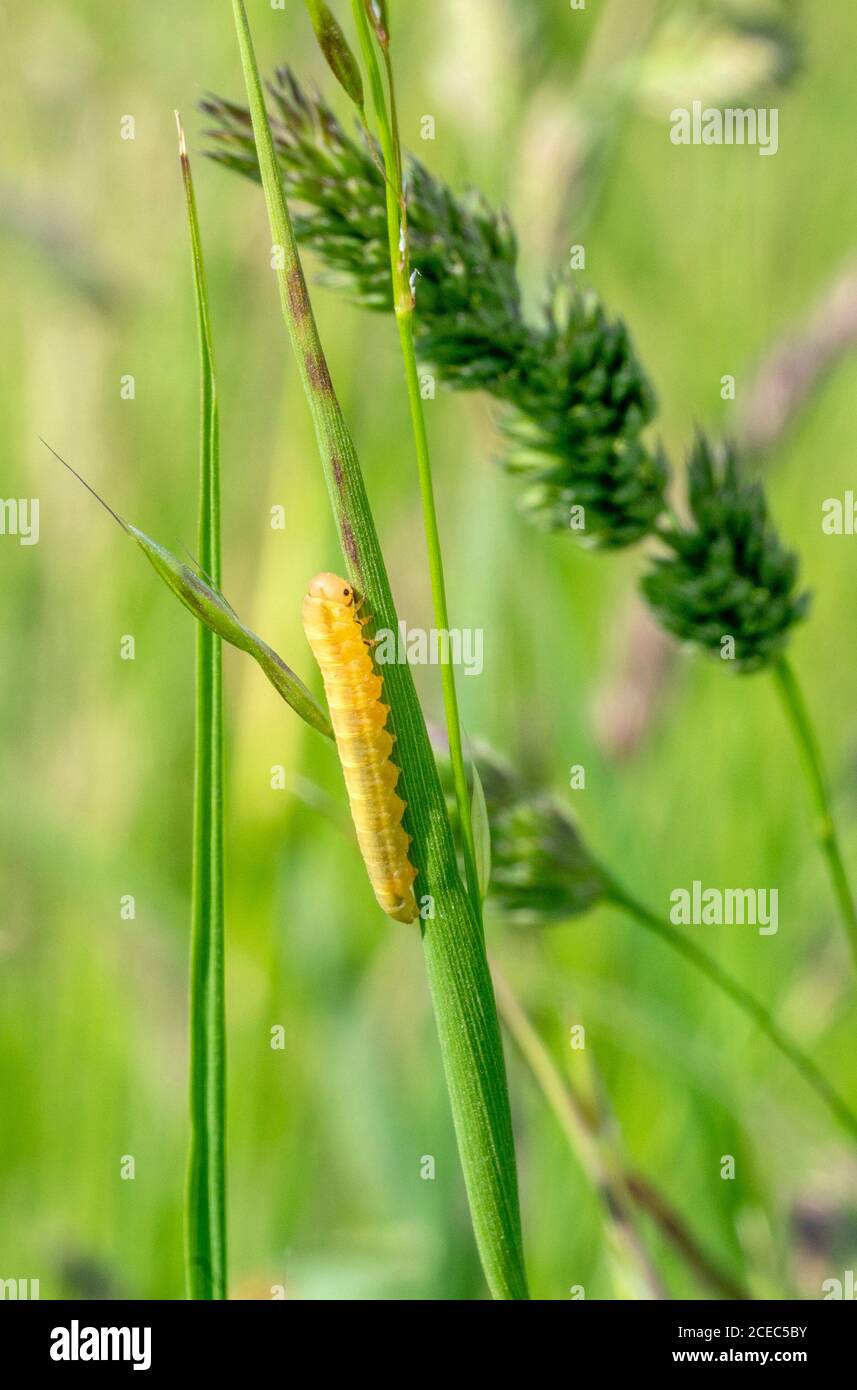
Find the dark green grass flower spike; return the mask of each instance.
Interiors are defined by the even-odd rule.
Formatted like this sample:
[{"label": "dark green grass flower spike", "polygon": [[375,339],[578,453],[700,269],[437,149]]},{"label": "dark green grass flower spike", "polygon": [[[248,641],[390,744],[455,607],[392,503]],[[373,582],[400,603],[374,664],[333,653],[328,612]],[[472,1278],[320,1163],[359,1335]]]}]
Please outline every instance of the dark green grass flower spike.
[{"label": "dark green grass flower spike", "polygon": [[[512,925],[531,926],[564,921],[589,911],[607,895],[608,879],[587,849],[570,814],[554,797],[527,790],[510,765],[482,740],[471,741],[472,762],[482,788],[490,831],[491,855],[489,901]],[[450,815],[457,815],[448,761],[440,763]],[[447,743],[440,731],[432,730],[432,740],[443,760],[447,757]]]},{"label": "dark green grass flower spike", "polygon": [[726,445],[719,454],[700,433],[689,460],[688,489],[691,523],[688,527],[673,526],[658,533],[674,554],[657,560],[641,586],[661,625],[677,637],[733,662],[733,668],[746,673],[767,667],[783,651],[793,626],[806,615],[810,600],[809,592],[797,592],[798,559],[783,546],[769,518],[762,486],[746,482],[741,476],[734,446]]},{"label": "dark green grass flower spike", "polygon": [[[571,506],[584,507],[582,535],[593,543],[613,547],[632,544],[650,532],[665,509],[666,464],[660,452],[650,450],[640,437],[655,413],[656,401],[624,324],[609,318],[595,292],[577,290],[564,278],[550,293],[542,322],[532,325],[523,316],[517,269],[517,241],[510,221],[473,191],[458,195],[412,158],[406,172],[409,241],[412,266],[418,271],[415,330],[420,361],[443,383],[457,390],[483,389],[504,406],[502,467],[528,480],[519,504],[527,518],[549,529],[569,529]],[[367,309],[392,312],[383,175],[365,138],[348,135],[322,98],[308,96],[288,68],[280,68],[268,88],[276,116],[271,126],[284,190],[296,208],[295,232],[321,258],[324,281]],[[229,168],[259,179],[248,109],[212,95],[201,106],[214,123],[207,132],[209,156]]]},{"label": "dark green grass flower spike", "polygon": [[[413,264],[419,269],[420,350],[424,361],[443,367],[444,379],[454,386],[473,387],[502,380],[515,369],[517,356],[528,335],[521,318],[519,289],[515,271],[518,248],[510,224],[474,193],[459,199],[415,160],[408,163],[408,233]],[[275,114],[270,124],[285,192],[296,207],[294,225],[298,240],[311,246],[323,262],[322,282],[345,293],[356,305],[376,311],[393,311],[388,248],[384,181],[377,151],[375,159],[366,138],[349,136],[323,99],[306,93],[288,67],[279,68],[268,88]],[[259,175],[248,109],[211,96],[200,107],[217,124],[206,132],[210,158],[257,180]]]},{"label": "dark green grass flower spike", "polygon": [[577,289],[565,279],[558,281],[546,310],[544,331],[528,345],[516,390],[510,399],[515,408],[503,423],[509,446],[505,466],[534,480],[519,502],[522,510],[538,523],[552,529],[568,528],[573,505],[585,508],[584,535],[610,548],[632,544],[651,532],[664,510],[668,468],[663,452],[649,450],[640,437],[657,410],[654,393],[637,359],[625,323],[609,319],[596,293]]}]

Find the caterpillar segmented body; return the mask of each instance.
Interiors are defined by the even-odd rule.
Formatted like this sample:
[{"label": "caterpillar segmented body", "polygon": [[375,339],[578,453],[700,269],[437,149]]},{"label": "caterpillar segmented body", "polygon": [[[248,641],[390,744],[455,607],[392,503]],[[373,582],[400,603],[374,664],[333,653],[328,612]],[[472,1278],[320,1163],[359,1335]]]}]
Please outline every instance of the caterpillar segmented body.
[{"label": "caterpillar segmented body", "polygon": [[405,804],[395,791],[400,772],[390,759],[394,738],[385,727],[389,708],[381,702],[382,679],[375,671],[351,583],[329,572],[314,577],[303,603],[303,622],[306,636],[320,668],[360,849],[377,899],[384,911],[398,921],[411,922],[419,915],[412,884],[417,872],[408,860],[410,838],[401,825]]}]

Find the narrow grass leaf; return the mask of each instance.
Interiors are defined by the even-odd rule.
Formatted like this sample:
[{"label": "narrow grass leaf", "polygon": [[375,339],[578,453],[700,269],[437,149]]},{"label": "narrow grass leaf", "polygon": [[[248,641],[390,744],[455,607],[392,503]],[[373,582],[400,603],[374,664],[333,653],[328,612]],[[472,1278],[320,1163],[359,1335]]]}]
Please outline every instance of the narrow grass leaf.
[{"label": "narrow grass leaf", "polygon": [[[222,655],[220,638],[208,627],[199,625],[196,635],[196,693],[192,911],[189,990],[190,1032],[190,1137],[185,1197],[185,1244],[187,1293],[190,1299],[223,1300],[227,1298],[225,1115],[226,1093],[224,892]],[[198,332],[200,377],[199,562],[216,587],[220,582],[220,522],[219,421],[212,338],[200,235],[191,171],[181,124],[176,112],[181,166],[190,236]]]}]

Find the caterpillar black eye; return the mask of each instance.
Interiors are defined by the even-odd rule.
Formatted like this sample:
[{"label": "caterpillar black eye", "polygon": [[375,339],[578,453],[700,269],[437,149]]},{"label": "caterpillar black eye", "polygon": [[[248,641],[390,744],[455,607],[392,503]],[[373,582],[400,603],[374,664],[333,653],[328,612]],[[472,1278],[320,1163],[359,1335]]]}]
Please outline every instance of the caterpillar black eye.
[{"label": "caterpillar black eye", "polygon": [[347,596],[349,595],[349,591],[346,587],[343,591],[343,596]]}]

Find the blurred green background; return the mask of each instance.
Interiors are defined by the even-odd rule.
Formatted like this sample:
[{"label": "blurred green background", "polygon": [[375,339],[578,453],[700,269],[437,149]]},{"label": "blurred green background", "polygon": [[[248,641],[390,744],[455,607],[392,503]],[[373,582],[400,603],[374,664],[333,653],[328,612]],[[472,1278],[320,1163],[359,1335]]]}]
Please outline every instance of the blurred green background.
[{"label": "blurred green background", "polygon": [[[40,499],[41,541],[34,547],[0,536],[0,867],[4,886],[0,952],[0,1278],[40,1278],[42,1296],[182,1298],[181,1200],[186,1143],[186,1011],[192,770],[194,624],[110,520],[41,447],[41,433],[127,517],[177,553],[196,542],[197,379],[194,312],[173,109],[181,109],[191,147],[212,301],[223,427],[224,591],[241,615],[318,688],[299,613],[308,577],[340,564],[306,411],[267,264],[269,237],[259,189],[203,160],[195,103],[207,88],[240,99],[242,86],[229,4],[6,0],[0,20],[0,303],[6,348],[0,385],[1,496]],[[738,429],[757,361],[806,314],[856,252],[857,196],[853,167],[857,9],[847,0],[773,8],[799,35],[800,61],[777,95],[780,152],[671,146],[666,103],[602,99],[644,57],[658,27],[689,4],[591,3],[579,13],[560,0],[393,5],[404,141],[458,189],[470,181],[510,209],[520,234],[522,273],[534,314],[548,277],[584,242],[587,278],[628,322],[662,400],[658,427],[676,463],[695,424]],[[335,755],[282,705],[251,661],[226,651],[230,1256],[233,1296],[335,1299],[483,1298],[416,934],[379,914],[350,835]],[[795,755],[771,683],[682,655],[653,693],[643,738],[621,755],[604,731],[604,702],[626,660],[640,551],[602,557],[528,527],[514,512],[515,487],[493,464],[497,442],[489,403],[441,389],[428,407],[453,624],[485,629],[485,672],[459,681],[465,723],[575,810],[589,845],[648,903],[666,912],[671,888],[690,885],[779,887],[780,932],[706,928],[705,946],[764,999],[857,1105],[857,1018],[845,944],[810,832]],[[712,1254],[760,1296],[821,1298],[821,1282],[857,1267],[857,1169],[853,1152],[809,1091],[742,1017],[668,952],[609,911],[539,933],[488,922],[489,944],[564,1071],[577,1066],[567,1030],[583,1022],[634,1163],[671,1199]],[[843,354],[764,462],[773,513],[785,539],[799,549],[816,602],[792,649],[823,736],[850,862],[857,856],[857,748],[853,538],[823,536],[820,503],[854,485],[853,423],[857,360]],[[314,298],[333,377],[358,443],[401,614],[412,627],[432,624],[404,388],[393,326],[318,290]],[[597,1202],[530,1076],[507,1047],[533,1296],[611,1296]],[[341,108],[298,0],[279,10],[248,4],[263,70],[286,60]],[[645,1235],[674,1297],[708,1294],[649,1226]],[[442,714],[437,670],[416,671],[427,715]],[[682,81],[682,49],[664,48],[659,60]],[[586,765],[586,790],[567,789],[573,763]],[[725,372],[737,378],[735,405],[719,398]],[[736,1156],[735,1181],[720,1179],[721,1155]],[[422,115],[435,116],[435,141],[420,141]],[[136,638],[136,660],[119,659],[123,634]],[[289,790],[271,789],[272,766],[283,765]],[[122,375],[135,376],[135,399],[120,399]],[[419,1176],[425,1154],[436,1157],[435,1181]],[[135,1180],[120,1179],[122,1156],[135,1157]],[[275,504],[285,506],[285,531],[268,524]],[[119,138],[124,115],[135,117],[136,139]],[[270,1049],[272,1026],[285,1028],[285,1049]],[[136,899],[134,920],[119,916],[125,894]]]}]

